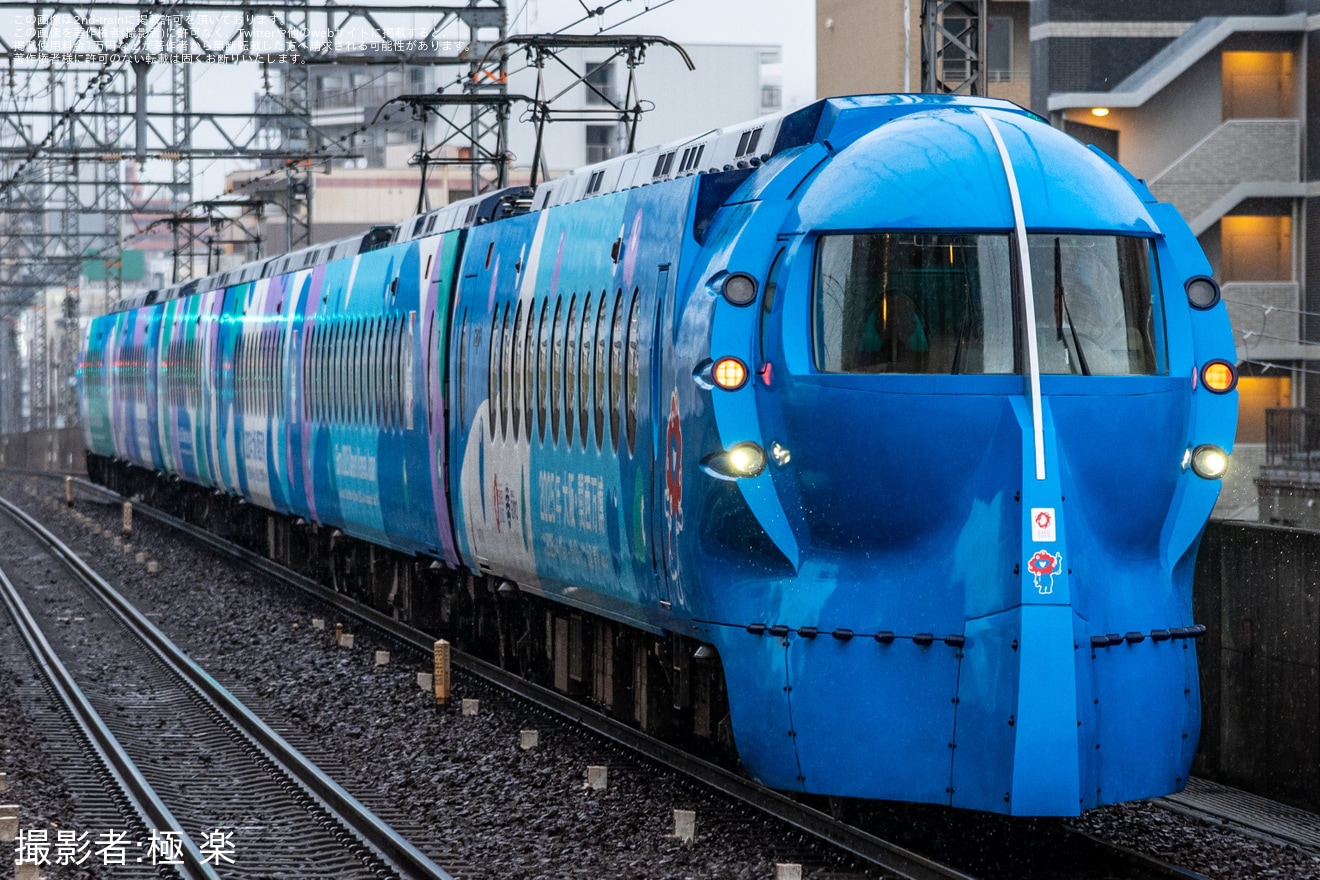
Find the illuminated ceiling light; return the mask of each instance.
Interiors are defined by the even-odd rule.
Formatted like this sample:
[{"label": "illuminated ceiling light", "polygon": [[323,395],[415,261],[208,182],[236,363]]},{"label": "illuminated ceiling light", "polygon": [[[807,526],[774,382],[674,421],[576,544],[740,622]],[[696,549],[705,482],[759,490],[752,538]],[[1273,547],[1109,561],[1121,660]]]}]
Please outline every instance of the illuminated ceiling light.
[{"label": "illuminated ceiling light", "polygon": [[1207,363],[1202,370],[1202,382],[1208,390],[1217,393],[1225,393],[1236,387],[1237,375],[1232,365],[1226,361],[1216,360]]},{"label": "illuminated ceiling light", "polygon": [[748,369],[739,359],[731,357],[726,357],[717,361],[714,365],[712,374],[714,383],[721,388],[727,390],[736,390],[740,388],[746,383],[748,376]]},{"label": "illuminated ceiling light", "polygon": [[1229,456],[1224,450],[1217,446],[1210,444],[1205,444],[1195,448],[1192,452],[1191,459],[1192,470],[1199,476],[1206,479],[1220,479],[1228,468]]},{"label": "illuminated ceiling light", "polygon": [[1105,107],[1095,107],[1090,111],[1093,116],[1101,118],[1108,116],[1110,113],[1110,109]]}]

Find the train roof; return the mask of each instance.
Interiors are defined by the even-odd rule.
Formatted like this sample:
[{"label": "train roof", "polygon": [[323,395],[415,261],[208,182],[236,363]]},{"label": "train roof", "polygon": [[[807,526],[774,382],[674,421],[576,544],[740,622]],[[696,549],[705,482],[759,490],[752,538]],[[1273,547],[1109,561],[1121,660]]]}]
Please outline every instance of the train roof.
[{"label": "train roof", "polygon": [[876,125],[878,117],[885,120],[932,107],[949,106],[1008,109],[1041,118],[1017,105],[1003,100],[935,95],[885,94],[823,99],[796,110],[785,111],[625,155],[579,169],[538,186],[531,207],[537,210],[686,176],[755,168],[781,152],[813,143],[827,142],[836,150]]},{"label": "train roof", "polygon": [[827,98],[802,107],[627,154],[578,169],[535,187],[512,187],[464,199],[410,218],[397,226],[376,226],[361,234],[310,247],[120,301],[112,311],[120,311],[297,271],[399,242],[405,242],[620,191],[689,176],[755,168],[781,152],[819,142],[838,150],[884,121],[937,106],[1006,109],[1043,119],[1011,102],[996,99],[916,94],[882,94]]}]

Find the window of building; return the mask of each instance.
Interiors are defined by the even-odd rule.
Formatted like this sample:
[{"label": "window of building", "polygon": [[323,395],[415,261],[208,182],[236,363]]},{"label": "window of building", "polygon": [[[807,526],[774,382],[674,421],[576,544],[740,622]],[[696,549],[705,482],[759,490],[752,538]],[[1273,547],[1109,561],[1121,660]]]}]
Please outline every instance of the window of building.
[{"label": "window of building", "polygon": [[1239,413],[1236,439],[1238,443],[1264,443],[1266,439],[1266,411],[1271,408],[1285,408],[1291,406],[1291,379],[1286,376],[1240,376],[1236,388],[1238,395]]},{"label": "window of building", "polygon": [[586,125],[585,130],[586,164],[594,164],[617,156],[616,125]]},{"label": "window of building", "polygon": [[584,84],[586,94],[585,101],[588,106],[608,106],[616,102],[614,82],[614,65],[610,62],[588,63]]},{"label": "window of building", "polygon": [[1223,118],[1293,118],[1296,114],[1293,105],[1294,62],[1292,54],[1287,52],[1223,52],[1222,57]]},{"label": "window of building", "polygon": [[1292,280],[1292,216],[1261,216],[1227,215],[1220,220],[1222,280],[1226,283],[1237,282],[1275,282]]}]

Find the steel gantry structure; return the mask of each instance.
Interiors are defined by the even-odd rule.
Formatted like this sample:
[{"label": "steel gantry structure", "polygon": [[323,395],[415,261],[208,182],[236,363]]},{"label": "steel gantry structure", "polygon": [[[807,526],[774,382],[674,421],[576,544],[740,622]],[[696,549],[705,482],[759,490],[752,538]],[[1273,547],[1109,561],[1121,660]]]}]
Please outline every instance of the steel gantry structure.
[{"label": "steel gantry structure", "polygon": [[[79,284],[87,260],[98,261],[105,286],[98,311],[119,298],[125,278],[121,251],[134,243],[163,238],[173,255],[172,283],[209,270],[214,242],[226,227],[262,228],[252,219],[284,216],[283,244],[293,249],[311,241],[312,170],[332,159],[353,156],[352,135],[329,136],[317,128],[311,72],[324,65],[385,66],[453,65],[455,88],[467,96],[468,128],[479,141],[500,146],[471,151],[474,185],[502,181],[507,114],[504,62],[482,68],[485,52],[506,37],[506,0],[452,0],[446,4],[387,0],[343,5],[295,0],[190,0],[168,3],[113,0],[0,3],[0,376],[23,376],[28,398],[21,418],[13,394],[0,395],[0,430],[71,423],[76,416],[69,387],[86,295]],[[263,85],[254,109],[223,109],[224,88],[212,91],[222,66],[258,65]],[[225,199],[198,199],[194,189],[199,162],[238,160],[252,171]],[[260,256],[261,234],[241,233],[253,257]],[[52,290],[64,298],[51,309],[44,308]],[[199,70],[210,80],[205,94],[198,91]]]}]

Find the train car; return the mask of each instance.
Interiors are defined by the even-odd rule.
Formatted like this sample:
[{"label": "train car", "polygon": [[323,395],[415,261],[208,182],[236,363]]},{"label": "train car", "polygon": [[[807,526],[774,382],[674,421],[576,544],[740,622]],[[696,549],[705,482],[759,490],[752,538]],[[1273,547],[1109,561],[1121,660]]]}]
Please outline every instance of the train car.
[{"label": "train car", "polygon": [[[364,237],[262,263],[126,308],[91,325],[82,364],[83,421],[93,475],[130,490],[173,476],[264,512],[270,555],[285,555],[296,530],[331,558],[330,575],[347,577],[345,541],[368,547],[367,601],[492,648],[499,660],[649,728],[731,742],[746,772],[777,789],[833,796],[914,801],[1016,815],[1071,815],[1101,804],[1168,793],[1184,786],[1200,728],[1191,570],[1236,430],[1234,352],[1225,309],[1203,253],[1178,213],[1114,163],[1014,105],[988,99],[887,95],[836,99],[608,161],[540,185],[461,202]],[[412,563],[381,578],[375,547]]]}]

